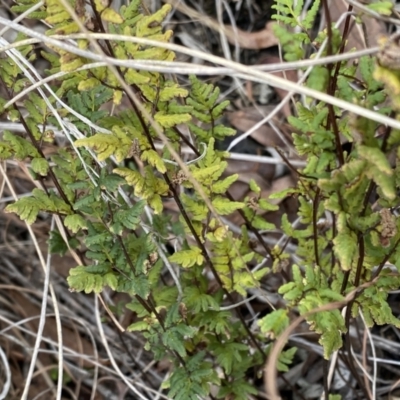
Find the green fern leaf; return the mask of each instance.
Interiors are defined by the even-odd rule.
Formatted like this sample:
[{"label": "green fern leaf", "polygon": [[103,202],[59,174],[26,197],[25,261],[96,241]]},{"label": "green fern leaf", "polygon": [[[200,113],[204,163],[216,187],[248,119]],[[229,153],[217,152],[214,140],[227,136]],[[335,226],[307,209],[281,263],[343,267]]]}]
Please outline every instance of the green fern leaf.
[{"label": "green fern leaf", "polygon": [[192,118],[190,114],[170,114],[163,111],[158,111],[154,116],[155,121],[165,128],[171,128],[179,124],[181,124],[189,122]]},{"label": "green fern leaf", "polygon": [[195,265],[202,265],[204,261],[204,258],[199,248],[194,246],[187,250],[181,250],[175,253],[169,257],[169,260],[178,264],[185,268],[189,268]]},{"label": "green fern leaf", "polygon": [[226,137],[228,136],[232,136],[236,134],[236,130],[232,128],[224,126],[225,125],[216,125],[211,129],[212,135],[215,139],[222,140]]},{"label": "green fern leaf", "polygon": [[107,8],[103,10],[101,10],[101,18],[102,20],[116,24],[122,24],[124,21],[121,15],[111,8]]},{"label": "green fern leaf", "polygon": [[146,162],[146,161],[151,165],[157,169],[160,173],[164,173],[166,172],[166,168],[165,164],[161,158],[155,150],[150,149],[142,152],[140,156],[141,160]]},{"label": "green fern leaf", "polygon": [[130,2],[128,6],[122,6],[121,8],[121,12],[124,18],[127,19],[131,19],[137,17],[139,14],[139,9],[141,5],[141,0],[134,0]]},{"label": "green fern leaf", "polygon": [[228,375],[231,374],[233,368],[235,363],[240,363],[246,355],[248,348],[246,344],[231,342],[222,344],[217,343],[210,346],[210,350],[214,352],[216,356],[218,362]]},{"label": "green fern leaf", "polygon": [[[138,72],[134,70],[130,69],[125,73],[124,77],[127,83],[131,85],[140,85],[147,84],[150,82],[150,78],[143,72]],[[155,99],[150,99],[153,100]]]},{"label": "green fern leaf", "polygon": [[127,136],[123,137],[122,136],[118,137],[112,134],[108,134],[98,133],[91,137],[87,138],[79,139],[74,142],[77,147],[85,146],[93,148],[98,154],[99,161],[103,161],[111,156],[115,154],[117,162],[121,162],[127,155],[131,146],[131,141]]},{"label": "green fern leaf", "polygon": [[236,400],[248,400],[253,395],[257,396],[258,392],[254,385],[249,383],[243,378],[239,379],[236,379],[231,382],[227,382],[224,386],[221,387],[218,393],[218,398],[228,399],[233,398]]},{"label": "green fern leaf", "polygon": [[4,142],[0,142],[0,160],[4,160],[12,157],[13,156],[13,152],[12,147],[8,144]]},{"label": "green fern leaf", "polygon": [[194,331],[187,326],[182,324],[181,324],[173,328],[170,328],[162,334],[162,340],[165,346],[170,349],[175,351],[182,357],[186,357],[186,350],[184,344],[184,338],[188,333],[193,337]]},{"label": "green fern leaf", "polygon": [[69,215],[65,217],[64,221],[64,225],[74,233],[76,233],[81,230],[83,229],[87,229],[87,223],[85,218],[78,214],[72,214],[74,215]]},{"label": "green fern leaf", "polygon": [[342,268],[347,271],[351,269],[352,264],[357,254],[358,249],[357,244],[357,239],[355,234],[351,232],[344,232],[338,234],[333,241],[334,243],[334,251],[337,256],[339,261]]},{"label": "green fern leaf", "polygon": [[7,206],[5,210],[7,212],[14,212],[19,215],[21,219],[25,220],[28,224],[32,224],[36,219],[39,211],[53,212],[53,213],[57,212],[63,214],[69,214],[71,210],[68,204],[51,193],[49,197],[44,191],[35,188],[32,192],[33,197],[27,198],[22,198],[18,200],[13,204]]},{"label": "green fern leaf", "polygon": [[34,223],[36,221],[38,213],[39,213],[41,208],[41,204],[37,200],[33,198],[22,198],[13,204],[9,205],[4,209],[7,214],[12,212],[17,214],[23,220],[30,224]]},{"label": "green fern leaf", "polygon": [[21,160],[29,156],[35,158],[41,158],[40,154],[36,149],[30,142],[23,138],[19,136],[15,135],[8,131],[4,131],[3,136],[5,141],[9,142],[15,154],[15,157]]},{"label": "green fern leaf", "polygon": [[274,224],[267,221],[262,217],[258,215],[254,215],[252,219],[251,220],[251,224],[254,228],[264,230],[275,230],[276,228]]},{"label": "green fern leaf", "polygon": [[165,4],[155,13],[149,16],[142,17],[138,22],[136,26],[136,35],[139,37],[149,37],[160,32],[162,24],[164,20],[170,12],[172,7],[169,4]]},{"label": "green fern leaf", "polygon": [[69,275],[67,279],[68,283],[72,290],[80,292],[81,291],[88,293],[94,292],[95,293],[99,293],[103,290],[105,286],[110,285],[114,290],[117,286],[117,282],[116,278],[112,272],[110,272],[103,274],[92,273],[87,271],[87,267],[83,266],[78,266],[71,269]]},{"label": "green fern leaf", "polygon": [[216,211],[219,215],[228,215],[239,209],[245,208],[245,204],[241,202],[230,201],[230,200],[223,197],[218,196],[212,200],[212,204]]},{"label": "green fern leaf", "polygon": [[208,208],[204,201],[200,200],[193,199],[193,198],[183,193],[181,196],[182,203],[184,204],[185,208],[188,212],[192,214],[192,219],[195,221],[201,221],[205,219],[208,213]]},{"label": "green fern leaf", "polygon": [[239,175],[238,174],[234,174],[222,180],[220,180],[212,184],[212,193],[218,194],[222,194],[226,193],[230,186],[238,179]]},{"label": "green fern leaf", "polygon": [[159,100],[162,101],[169,101],[176,97],[186,97],[188,96],[188,92],[187,90],[182,88],[177,84],[173,82],[169,81],[168,81],[160,92],[159,95]]},{"label": "green fern leaf", "polygon": [[324,352],[324,358],[329,359],[333,352],[341,348],[343,344],[342,339],[342,332],[333,325],[330,329],[328,329],[322,333],[319,343],[323,346]]},{"label": "green fern leaf", "polygon": [[218,311],[219,310],[219,306],[218,302],[214,298],[214,297],[208,294],[202,293],[199,288],[195,287],[186,287],[184,295],[184,301],[188,308],[188,309],[192,309],[194,313],[205,312],[210,309]]},{"label": "green fern leaf", "polygon": [[261,332],[268,335],[272,339],[277,338],[289,325],[289,319],[287,310],[283,309],[273,311],[258,321],[258,325],[260,326]]},{"label": "green fern leaf", "polygon": [[146,199],[150,198],[156,194],[162,195],[166,195],[168,191],[168,185],[162,180],[155,177],[153,172],[147,168],[145,177],[142,176],[138,171],[134,171],[130,169],[126,168],[116,168],[113,172],[120,176],[124,177],[127,183],[135,188],[135,195]]},{"label": "green fern leaf", "polygon": [[393,171],[386,156],[379,148],[375,147],[370,147],[359,145],[357,149],[359,156],[375,166],[381,172],[388,175],[392,175]]},{"label": "green fern leaf", "polygon": [[111,288],[113,290],[117,290],[118,286],[118,279],[115,273],[111,272],[107,273],[103,276],[103,286],[107,286]]},{"label": "green fern leaf", "polygon": [[277,370],[281,372],[285,372],[289,371],[289,370],[288,366],[292,364],[294,356],[297,350],[296,346],[291,348],[289,349],[280,353],[277,364]]},{"label": "green fern leaf", "polygon": [[288,282],[288,283],[282,285],[279,289],[279,293],[284,295],[284,297],[286,300],[294,302],[301,298],[303,294],[304,285],[298,286],[296,283],[292,282]]},{"label": "green fern leaf", "polygon": [[119,209],[114,215],[114,220],[120,223],[127,228],[133,230],[137,228],[141,221],[141,215],[143,212],[145,205],[145,201],[139,201],[133,206],[126,209]]},{"label": "green fern leaf", "polygon": [[210,310],[205,312],[198,315],[196,321],[201,326],[205,326],[212,331],[214,331],[220,335],[225,334],[223,335],[228,335],[231,327],[230,316],[228,312],[224,311],[216,311]]},{"label": "green fern leaf", "polygon": [[379,2],[371,3],[365,6],[368,8],[382,15],[390,16],[392,14],[393,8],[393,3],[390,1],[386,1],[380,0]]},{"label": "green fern leaf", "polygon": [[307,13],[306,16],[302,22],[303,27],[308,30],[312,29],[315,20],[320,8],[320,0],[314,0],[311,7]]},{"label": "green fern leaf", "polygon": [[227,162],[221,162],[223,163],[207,166],[201,167],[193,166],[191,169],[192,174],[195,179],[204,185],[209,185],[220,177],[227,166]]},{"label": "green fern leaf", "polygon": [[31,162],[31,167],[34,172],[39,174],[43,176],[46,176],[49,170],[49,164],[47,160],[43,158],[33,158]]},{"label": "green fern leaf", "polygon": [[90,90],[100,85],[100,81],[96,78],[92,77],[85,80],[83,80],[79,83],[78,88],[79,91],[83,91]]},{"label": "green fern leaf", "polygon": [[127,331],[130,332],[134,332],[138,331],[140,332],[145,331],[149,329],[149,323],[145,321],[138,321],[128,326]]},{"label": "green fern leaf", "polygon": [[229,100],[226,100],[224,101],[212,108],[211,114],[213,118],[213,119],[217,119],[221,117],[224,111],[229,105],[230,104]]}]

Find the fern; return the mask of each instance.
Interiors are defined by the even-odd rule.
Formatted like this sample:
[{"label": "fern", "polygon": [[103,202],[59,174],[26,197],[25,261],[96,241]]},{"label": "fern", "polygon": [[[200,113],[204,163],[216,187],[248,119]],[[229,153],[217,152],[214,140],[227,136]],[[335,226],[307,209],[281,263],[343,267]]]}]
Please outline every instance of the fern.
[{"label": "fern", "polygon": [[[371,269],[382,264],[388,256],[397,253],[398,235],[397,224],[386,207],[397,207],[396,194],[398,190],[395,168],[389,164],[387,154],[389,150],[387,143],[376,137],[377,124],[364,118],[350,117],[340,110],[334,109],[330,111],[324,103],[317,102],[296,105],[297,115],[289,118],[294,131],[293,136],[297,152],[307,157],[307,166],[303,169],[298,187],[299,201],[298,215],[303,225],[302,229],[294,229],[285,214],[280,222],[284,233],[297,241],[296,255],[302,260],[302,267],[292,265],[292,280],[281,286],[279,291],[289,303],[290,307],[296,306],[315,332],[320,333],[320,341],[327,359],[343,345],[342,338],[349,329],[339,310],[326,311],[315,313],[308,312],[330,303],[344,300],[343,296],[363,283],[372,281]],[[360,60],[359,70],[363,80],[363,89],[358,92],[352,91],[348,80],[358,72],[354,66],[339,65],[337,76],[332,75],[332,70],[322,67],[315,68],[307,81],[307,86],[324,92],[331,90],[327,86],[328,79],[335,89],[334,94],[342,98],[361,103],[367,108],[380,107],[385,100],[382,84],[372,77],[378,78],[387,85],[393,85],[394,81],[382,67],[375,69],[373,60],[365,57]],[[356,316],[361,309],[371,327],[374,323],[399,325],[386,301],[385,294],[391,289],[385,275],[390,271],[381,270],[377,283],[362,291],[356,301],[351,303],[352,316]],[[275,9],[280,12],[276,19],[292,27],[299,26],[304,34],[312,25],[318,5],[314,2],[304,21],[299,21],[303,2],[297,2],[295,8],[286,0],[278,0]],[[298,49],[309,41],[305,36],[289,35],[288,30],[280,25],[276,32],[283,38],[283,48],[288,59],[305,56]],[[288,322],[284,310],[276,310],[259,322],[261,329],[272,338],[281,333],[279,322],[287,326]],[[354,145],[348,153],[341,153],[338,137],[339,130]],[[334,216],[333,227],[319,231],[318,219],[325,219],[329,215]],[[338,33],[333,29],[330,41],[332,51],[339,49]],[[396,134],[391,134],[386,138],[392,147],[398,145]],[[376,207],[370,204],[370,190],[376,190]],[[335,133],[334,124],[330,112],[339,121]],[[322,43],[324,36],[320,33],[314,42]],[[383,1],[375,4],[382,10],[387,6]],[[284,249],[280,249],[279,255],[285,257]],[[397,285],[397,275],[393,280],[393,286]],[[383,107],[382,113],[389,112]]]},{"label": "fern", "polygon": [[[301,17],[304,1],[298,1],[294,2],[289,0],[279,0],[271,7],[278,12],[271,17],[281,22],[285,25],[278,24],[274,26],[274,33],[278,38],[285,52],[285,59],[288,61],[292,61],[305,58],[306,45],[311,44],[311,38],[310,31],[313,25],[316,16],[319,10],[320,4],[319,0],[314,1],[310,9],[303,20]],[[293,28],[297,27],[301,27],[301,32],[295,33],[288,30],[284,25],[289,26]]]},{"label": "fern", "polygon": [[[17,105],[4,109],[9,99],[0,98],[0,109],[10,120],[22,122],[27,132],[19,136],[5,130],[0,143],[0,158],[29,161],[31,173],[45,190],[34,189],[30,198],[22,198],[5,208],[30,224],[50,213],[59,216],[69,242],[65,244],[59,231],[53,232],[49,240],[50,250],[64,255],[71,248],[80,250],[82,262],[70,271],[67,280],[71,290],[97,294],[106,289],[126,294],[126,306],[136,317],[127,330],[142,335],[155,360],[169,359],[173,368],[164,386],[170,399],[196,399],[209,397],[213,386],[218,386],[218,398],[246,399],[258,393],[249,377],[262,374],[265,359],[275,341],[289,326],[293,310],[303,315],[312,330],[317,333],[326,359],[342,347],[351,316],[355,318],[362,312],[368,325],[385,324],[400,325],[387,303],[387,293],[400,287],[399,277],[384,266],[389,262],[399,268],[400,225],[390,211],[399,206],[400,167],[387,162],[388,151],[396,152],[400,141],[399,131],[388,131],[384,139],[378,136],[376,123],[308,98],[296,104],[296,114],[290,118],[296,150],[307,162],[296,187],[266,197],[254,180],[249,183],[250,194],[242,201],[233,199],[228,191],[239,175],[227,175],[227,153],[218,150],[217,142],[236,133],[221,122],[230,102],[220,100],[220,89],[193,76],[185,88],[178,79],[161,73],[118,67],[118,75],[131,87],[147,113],[141,112],[128,96],[118,78],[105,66],[76,71],[90,60],[52,45],[40,52],[49,64],[48,75],[64,71],[55,93],[69,108],[60,108],[58,99],[49,95],[49,104],[34,90]],[[307,77],[306,86],[387,114],[386,93],[393,92],[391,99],[394,112],[399,111],[399,72],[383,62],[378,67],[372,58],[363,57],[357,65],[319,66]],[[140,0],[134,0],[117,12],[102,1],[90,2],[97,28],[79,1],[69,1],[80,19],[96,30],[168,43],[174,32],[162,28],[171,6],[167,4],[151,15],[145,11]],[[341,49],[342,39],[338,29],[312,34],[321,4],[317,0],[303,13],[304,1],[277,0],[274,5],[276,24],[274,28],[287,60],[299,60],[328,38],[333,55]],[[271,269],[279,273],[284,268],[286,281],[276,293],[285,299],[286,308],[274,310],[251,326],[235,308],[226,306],[256,290]],[[124,41],[107,40],[107,56],[121,60],[174,61],[175,53],[167,49]],[[60,0],[47,0],[31,17],[47,21],[47,35],[79,33],[79,27]],[[67,123],[81,132],[71,147],[59,148],[47,159],[41,150],[44,143],[53,143],[55,133],[45,127]],[[0,61],[0,79],[7,92],[21,93],[27,82],[16,62],[4,57]],[[299,225],[293,227],[286,213],[275,224],[267,222],[263,214],[280,210],[273,200],[289,197],[297,198]],[[316,313],[309,312],[344,299],[352,290],[359,290],[345,319],[338,309]],[[190,145],[196,157],[182,171],[171,154],[171,148],[180,156],[183,143]],[[297,350],[289,346],[278,356],[276,368],[287,372]],[[270,250],[260,234],[280,229],[288,237]],[[240,214],[243,220],[239,234],[230,230],[223,217]],[[380,0],[367,6],[387,16],[393,5]],[[22,13],[36,4],[36,0],[18,0],[13,10]],[[179,212],[179,219],[165,212],[167,202],[174,202]],[[33,46],[18,48],[28,60],[34,61]],[[297,265],[292,262],[293,253],[285,247],[289,242],[296,248]],[[352,143],[350,151],[341,149],[342,136]],[[80,49],[91,48],[85,38],[75,42]],[[351,88],[356,75],[361,88],[358,92]],[[268,253],[269,267],[254,267],[264,262]],[[159,131],[169,144],[163,147]],[[252,242],[255,236],[264,250]],[[110,116],[105,103],[114,109]]]}]

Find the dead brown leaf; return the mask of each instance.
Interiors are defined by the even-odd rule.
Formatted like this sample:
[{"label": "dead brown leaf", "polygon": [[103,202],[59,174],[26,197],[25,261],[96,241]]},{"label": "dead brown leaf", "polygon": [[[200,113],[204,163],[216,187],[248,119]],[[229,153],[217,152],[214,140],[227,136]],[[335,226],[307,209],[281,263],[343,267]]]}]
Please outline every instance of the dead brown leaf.
[{"label": "dead brown leaf", "polygon": [[[228,113],[227,116],[228,120],[233,127],[238,130],[243,132],[247,131],[260,121],[274,109],[274,106],[268,106],[261,106],[257,109],[253,107],[245,107],[240,110]],[[264,147],[285,146],[285,144],[276,132],[268,125],[263,125],[256,130],[250,136]],[[279,118],[272,118],[276,125],[280,125],[280,121]]]},{"label": "dead brown leaf", "polygon": [[230,44],[238,44],[241,48],[257,50],[267,48],[278,45],[279,41],[275,36],[272,29],[274,22],[270,21],[266,24],[264,29],[256,32],[247,32],[238,28],[234,29],[231,25],[220,25],[218,21],[191,8],[177,0],[163,0],[164,3],[171,4],[176,9],[192,19],[197,21],[203,25],[208,27],[218,32],[223,32]]},{"label": "dead brown leaf", "polygon": [[251,49],[256,50],[263,49],[275,46],[279,44],[279,42],[274,33],[272,28],[275,23],[270,21],[266,24],[264,29],[256,32],[247,32],[237,28],[235,31],[231,26],[225,25],[226,35],[228,42],[234,45],[237,44],[242,48],[245,49]]}]

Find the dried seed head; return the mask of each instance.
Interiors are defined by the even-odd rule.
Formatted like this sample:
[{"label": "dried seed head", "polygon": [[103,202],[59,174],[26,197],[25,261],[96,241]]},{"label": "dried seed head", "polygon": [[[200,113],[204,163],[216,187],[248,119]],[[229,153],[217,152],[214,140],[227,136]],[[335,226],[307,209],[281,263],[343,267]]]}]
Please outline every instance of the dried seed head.
[{"label": "dried seed head", "polygon": [[389,209],[385,208],[381,210],[380,209],[381,221],[382,231],[381,233],[382,237],[390,238],[394,237],[397,233],[396,221],[394,216],[390,211]]},{"label": "dried seed head", "polygon": [[153,265],[158,259],[158,253],[156,252],[154,252],[150,254],[149,257],[150,263]]},{"label": "dried seed head", "polygon": [[398,33],[393,35],[388,39],[387,39],[377,56],[378,63],[383,67],[391,69],[400,69],[400,34]]},{"label": "dried seed head", "polygon": [[180,170],[173,176],[172,181],[175,184],[180,185],[188,179],[186,175],[183,171]]},{"label": "dried seed head", "polygon": [[130,158],[134,156],[139,156],[140,154],[140,147],[139,142],[137,138],[136,137],[133,141],[131,146],[128,152],[128,158]]},{"label": "dried seed head", "polygon": [[249,208],[254,209],[252,210],[257,210],[259,208],[257,198],[253,197],[250,197],[248,200],[247,204]]}]

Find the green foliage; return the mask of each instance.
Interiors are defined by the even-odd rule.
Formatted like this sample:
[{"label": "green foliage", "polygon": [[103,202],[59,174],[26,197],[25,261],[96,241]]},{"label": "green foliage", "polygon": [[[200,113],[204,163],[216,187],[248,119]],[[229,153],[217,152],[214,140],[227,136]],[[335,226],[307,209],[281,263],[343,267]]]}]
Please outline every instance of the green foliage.
[{"label": "green foliage", "polygon": [[204,261],[204,258],[202,254],[200,249],[197,247],[192,247],[191,249],[187,250],[180,250],[179,252],[175,252],[169,259],[173,262],[177,263],[183,267],[186,268],[191,267],[194,265],[202,265]]},{"label": "green foliage", "polygon": [[[293,347],[281,352],[277,361],[276,367],[278,371],[283,372],[285,372],[289,371],[289,367],[292,363],[295,355],[297,351],[297,347]],[[267,351],[268,355],[272,347],[268,345]]]},{"label": "green foliage", "polygon": [[203,352],[199,352],[188,361],[185,368],[179,366],[176,371],[167,383],[171,388],[168,394],[171,398],[184,400],[189,399],[197,400],[199,396],[205,397],[209,392],[210,384],[214,384],[218,385],[220,382],[215,371],[214,371],[210,362],[204,361],[205,353]]},{"label": "green foliage", "polygon": [[[170,398],[183,400],[205,398],[218,386],[217,398],[247,399],[258,393],[249,377],[261,374],[274,341],[288,328],[294,310],[304,317],[312,331],[317,333],[327,359],[341,347],[350,326],[337,307],[328,308],[334,302],[343,302],[347,294],[358,288],[357,298],[348,305],[354,319],[362,312],[367,325],[384,324],[400,325],[387,303],[388,292],[400,287],[400,277],[385,266],[390,262],[400,270],[400,224],[391,211],[399,206],[397,195],[400,189],[399,132],[388,130],[382,139],[376,123],[312,99],[298,99],[295,115],[288,119],[293,129],[293,145],[308,164],[300,173],[297,186],[263,198],[261,188],[252,180],[249,185],[251,192],[242,202],[227,193],[239,175],[227,176],[227,153],[218,150],[214,143],[236,133],[221,122],[229,101],[220,101],[220,89],[191,76],[189,85],[183,86],[178,79],[158,72],[119,67],[119,75],[133,90],[146,112],[131,102],[117,78],[106,66],[76,71],[92,61],[54,46],[49,46],[41,52],[49,64],[48,73],[67,72],[53,89],[70,108],[59,110],[59,115],[83,134],[69,147],[59,148],[47,159],[41,147],[53,141],[54,132],[41,130],[42,126],[61,126],[39,92],[33,91],[22,99],[24,114],[17,108],[3,109],[8,100],[0,99],[0,107],[11,121],[21,121],[28,132],[20,135],[5,131],[0,142],[0,159],[5,160],[12,158],[29,162],[32,176],[42,183],[43,190],[33,189],[31,197],[23,197],[5,208],[30,224],[50,213],[59,216],[66,231],[67,244],[58,230],[52,232],[49,241],[50,251],[64,255],[71,247],[83,253],[81,265],[72,268],[67,280],[72,292],[99,293],[105,289],[127,294],[129,301],[124,306],[135,314],[135,319],[127,331],[142,335],[155,360],[169,359],[172,373],[164,384]],[[357,65],[322,66],[314,68],[304,85],[385,113],[386,92],[395,92],[392,99],[394,111],[398,110],[399,71],[376,65],[372,58],[362,57]],[[331,52],[336,55],[341,47],[341,33],[336,29],[312,34],[321,2],[315,0],[306,11],[304,1],[277,0],[273,6],[277,23],[274,29],[283,49],[285,60],[302,60],[328,38]],[[164,21],[172,7],[167,4],[150,16],[137,0],[116,11],[100,0],[95,0],[93,11],[106,32],[168,43],[173,31],[163,31]],[[257,290],[272,267],[277,273],[284,265],[286,279],[277,292],[285,299],[285,308],[272,311],[251,326],[235,308],[227,306]],[[108,40],[107,55],[123,60],[174,61],[175,54],[167,49],[125,41]],[[43,19],[49,26],[46,35],[78,33],[79,27],[59,0],[48,0],[30,17]],[[18,66],[8,57],[0,60],[0,79],[8,91],[21,92],[27,82]],[[283,213],[280,226],[266,221],[263,214],[280,210],[273,201],[291,196],[298,200],[299,225],[293,226],[287,215]],[[182,143],[190,143],[197,159],[182,170],[172,155],[171,148],[180,156]],[[271,249],[264,243],[254,243],[253,238],[280,228],[287,238]],[[281,351],[275,368],[287,372],[296,352],[294,347]],[[242,226],[239,234],[230,230],[224,217],[241,215]],[[392,2],[381,1],[367,5],[373,10],[388,16]],[[23,12],[36,4],[36,0],[18,0],[14,12]],[[86,18],[80,2],[70,0],[80,19]],[[165,209],[173,201],[179,211],[179,218],[170,215]],[[19,50],[30,61],[35,57],[29,45]],[[285,247],[289,242],[296,248],[296,265]],[[79,39],[76,45],[82,49],[90,48],[87,39]],[[342,140],[352,142],[351,150],[342,151]],[[397,156],[394,165],[387,160],[389,151]],[[58,108],[57,99],[49,97],[50,104]],[[353,91],[354,80],[361,90]],[[269,265],[263,268],[267,253]],[[166,137],[169,146],[162,146]]]},{"label": "green foliage", "polygon": [[167,183],[163,180],[157,177],[150,166],[146,166],[144,176],[138,171],[134,171],[128,168],[115,168],[113,172],[123,177],[129,185],[134,187],[134,195],[146,200],[153,209],[156,214],[161,212],[163,207],[162,203],[161,196],[167,195],[169,189]]},{"label": "green foliage", "polygon": [[[350,303],[353,317],[362,312],[368,325],[385,324],[400,325],[387,303],[387,293],[394,287],[398,288],[398,275],[389,282],[390,270],[382,267],[378,276],[373,275],[372,270],[384,265],[388,258],[395,258],[400,237],[397,228],[398,222],[388,209],[398,206],[397,194],[399,190],[395,167],[389,161],[388,152],[397,150],[398,142],[394,132],[387,132],[383,139],[376,136],[377,124],[365,118],[346,115],[341,109],[329,109],[325,103],[317,101],[296,104],[297,115],[288,118],[294,130],[293,137],[297,152],[307,158],[307,165],[302,172],[297,189],[301,229],[294,229],[286,215],[282,217],[282,231],[297,243],[296,255],[301,259],[301,265],[292,265],[292,279],[278,288],[291,308],[296,307],[310,325],[311,329],[320,335],[319,343],[323,346],[325,358],[329,359],[333,352],[341,348],[343,338],[349,328],[339,309],[333,306],[331,310],[315,312],[320,308],[335,302],[343,302],[345,295],[376,277],[377,282],[360,291],[356,301]],[[324,66],[315,68],[306,81],[308,87],[325,92],[331,90],[330,94],[348,101],[354,101],[369,109],[379,107],[383,113],[388,111],[381,106],[386,100],[386,95],[378,79],[392,89],[395,82],[384,67],[376,67],[372,58],[362,57],[357,69],[353,66],[339,65],[336,76],[332,73],[336,67],[330,69]],[[303,45],[309,43],[308,29],[313,25],[306,19],[315,12],[318,2],[314,2],[304,21],[299,20],[304,4],[300,0],[293,9],[293,2],[278,0],[274,7],[279,12],[274,18],[290,27],[300,27],[300,34],[293,34],[280,25],[276,31],[288,59],[304,58]],[[259,321],[262,332],[272,338],[280,334],[288,322],[285,310],[276,310]],[[367,6],[386,15],[392,7],[392,2],[373,2]],[[358,72],[361,76],[362,89],[358,91],[351,90],[351,80]],[[340,48],[337,33],[334,29],[330,39],[333,55]],[[347,153],[343,151],[340,142],[344,138],[352,143],[352,149]],[[327,35],[320,32],[314,42],[321,43]],[[398,153],[394,164],[398,165]],[[278,249],[281,255],[285,249]]]},{"label": "green foliage", "polygon": [[368,7],[368,8],[382,15],[385,15],[390,16],[392,13],[393,7],[393,3],[390,1],[381,1],[383,0],[376,2],[372,2],[366,6]]},{"label": "green foliage", "polygon": [[262,333],[267,335],[273,339],[279,336],[289,325],[289,318],[287,314],[287,310],[281,309],[280,310],[276,310],[272,312],[263,318],[258,321]]},{"label": "green foliage", "polygon": [[118,285],[118,280],[116,275],[111,270],[104,266],[96,265],[97,273],[89,272],[85,266],[78,266],[72,269],[68,278],[68,283],[73,291],[85,291],[85,293],[96,292],[94,293],[99,293],[103,290],[105,286],[109,286],[111,289],[116,290]]},{"label": "green foliage", "polygon": [[[319,9],[320,5],[320,0],[315,0],[303,20],[301,16],[304,4],[303,0],[295,2],[288,0],[279,0],[272,7],[277,13],[272,17],[285,25],[277,24],[274,28],[274,33],[278,38],[285,52],[285,58],[288,62],[305,58],[306,45],[311,44],[311,39],[310,32]],[[292,28],[299,27],[300,31],[296,33],[292,32],[287,28],[283,26],[286,25]]]},{"label": "green foliage", "polygon": [[[78,88],[79,92],[75,92],[72,90],[68,90],[67,95],[68,105],[80,114],[86,117],[93,122],[96,122],[103,118],[108,114],[107,111],[98,109],[112,98],[113,94],[112,90],[98,84],[94,87],[82,87],[85,82],[84,80],[79,82]],[[87,128],[76,117],[72,117],[72,121],[85,131]],[[58,92],[58,94],[64,93],[63,92],[64,87],[62,85],[61,88]]]},{"label": "green foliage", "polygon": [[192,132],[202,141],[207,142],[211,139],[222,139],[227,136],[234,135],[236,131],[216,122],[222,116],[223,112],[229,104],[228,100],[218,104],[218,98],[220,94],[220,90],[212,85],[203,83],[194,76],[190,76],[190,80],[192,84],[192,89],[186,103],[192,107],[192,115],[206,125],[199,127],[200,126],[190,122],[188,125]]},{"label": "green foliage", "polygon": [[239,379],[236,379],[230,382],[223,382],[225,383],[221,388],[218,393],[218,398],[223,398],[221,399],[227,398],[226,396],[230,395],[239,400],[245,400],[249,398],[249,395],[255,395],[258,393],[254,386],[246,382],[247,381],[243,378]]},{"label": "green foliage", "polygon": [[35,146],[26,139],[16,135],[8,131],[4,131],[3,136],[4,142],[0,142],[0,145],[2,145],[5,153],[0,156],[4,158],[11,155],[16,158],[22,160],[28,157],[40,159],[40,155]]},{"label": "green foliage", "polygon": [[36,220],[39,213],[41,211],[50,213],[67,215],[71,213],[70,206],[52,192],[48,196],[44,191],[37,189],[33,189],[32,193],[32,197],[25,197],[21,198],[14,203],[7,206],[5,211],[9,213],[13,212],[19,215],[21,219],[26,221],[28,224],[32,224]]}]

